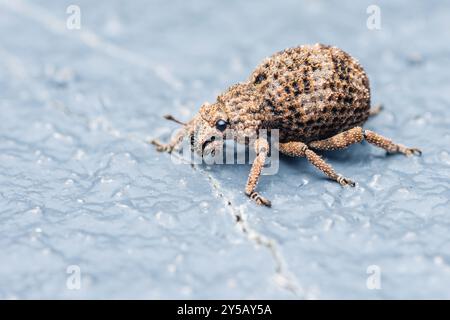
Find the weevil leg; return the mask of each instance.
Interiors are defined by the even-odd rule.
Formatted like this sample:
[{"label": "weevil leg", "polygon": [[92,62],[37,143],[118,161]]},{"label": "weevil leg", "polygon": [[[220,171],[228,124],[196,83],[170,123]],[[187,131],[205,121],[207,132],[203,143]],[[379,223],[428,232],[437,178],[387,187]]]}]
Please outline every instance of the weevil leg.
[{"label": "weevil leg", "polygon": [[355,183],[351,180],[335,172],[331,165],[327,163],[318,155],[313,151],[309,149],[307,145],[301,142],[289,142],[285,143],[279,143],[279,151],[289,156],[306,157],[308,161],[321,171],[327,175],[331,179],[337,181],[340,185],[344,186],[346,185],[355,186]]},{"label": "weevil leg", "polygon": [[334,150],[343,149],[353,144],[361,142],[364,140],[364,130],[360,127],[355,127],[353,128],[335,135],[329,138],[322,140],[315,141],[308,143],[308,146],[314,149],[321,150]]},{"label": "weevil leg", "polygon": [[369,110],[369,117],[372,117],[378,115],[384,108],[382,104],[378,104],[374,106]]},{"label": "weevil leg", "polygon": [[166,144],[162,143],[155,139],[151,140],[150,143],[156,146],[156,150],[160,152],[166,152],[170,153],[179,146],[182,142],[185,136],[192,134],[192,131],[190,127],[185,126],[178,130],[178,131],[173,137],[170,141],[170,142]]},{"label": "weevil leg", "polygon": [[389,153],[401,153],[407,156],[416,155],[421,155],[422,151],[417,148],[410,148],[405,146],[401,144],[397,144],[393,142],[389,139],[378,134],[370,130],[364,130],[364,137],[366,141],[374,145],[384,149]]},{"label": "weevil leg", "polygon": [[334,150],[346,148],[352,144],[361,142],[361,141],[365,140],[369,143],[384,149],[390,153],[401,153],[408,156],[413,155],[420,155],[421,151],[417,148],[409,148],[403,145],[394,143],[389,139],[378,134],[370,130],[365,130],[360,127],[355,127],[351,129],[324,140],[314,141],[308,144],[311,148],[321,150]]},{"label": "weevil leg", "polygon": [[245,194],[253,200],[260,205],[271,206],[271,202],[267,199],[263,197],[255,191],[257,184],[269,150],[269,145],[266,139],[262,138],[258,138],[254,143],[255,153],[256,151],[256,157],[253,162],[248,178],[245,190]]}]

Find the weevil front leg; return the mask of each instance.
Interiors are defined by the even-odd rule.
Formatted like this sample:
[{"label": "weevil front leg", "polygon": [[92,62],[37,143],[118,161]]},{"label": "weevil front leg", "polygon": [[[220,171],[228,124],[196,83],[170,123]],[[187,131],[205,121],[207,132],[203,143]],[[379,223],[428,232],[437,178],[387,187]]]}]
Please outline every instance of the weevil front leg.
[{"label": "weevil front leg", "polygon": [[171,153],[181,142],[184,137],[184,130],[181,129],[176,135],[174,138],[172,138],[170,142],[166,144],[162,143],[155,139],[151,140],[150,143],[156,146],[156,150],[160,152],[166,152]]},{"label": "weevil front leg", "polygon": [[160,152],[166,152],[170,153],[179,146],[182,142],[185,136],[189,136],[193,134],[193,129],[189,126],[184,126],[176,133],[170,141],[169,143],[165,144],[162,143],[155,139],[151,140],[150,143],[156,146],[156,150]]},{"label": "weevil front leg", "polygon": [[258,138],[254,143],[254,148],[256,153],[256,157],[252,165],[248,178],[245,190],[245,194],[252,199],[259,205],[271,206],[271,202],[267,199],[263,197],[255,191],[256,187],[269,150],[269,145],[266,139],[262,138]]},{"label": "weevil front leg", "polygon": [[355,183],[351,180],[335,172],[331,165],[327,163],[318,155],[314,151],[310,150],[306,144],[299,142],[293,141],[295,142],[279,143],[279,151],[289,156],[306,157],[311,164],[324,173],[331,179],[337,181],[340,185],[344,186],[346,185],[355,186]]}]

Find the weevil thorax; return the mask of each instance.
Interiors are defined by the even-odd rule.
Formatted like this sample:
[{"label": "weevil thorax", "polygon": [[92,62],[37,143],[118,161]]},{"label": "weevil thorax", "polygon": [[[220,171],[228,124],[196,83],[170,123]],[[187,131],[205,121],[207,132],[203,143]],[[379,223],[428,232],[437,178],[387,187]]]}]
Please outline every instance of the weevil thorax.
[{"label": "weevil thorax", "polygon": [[261,126],[262,121],[265,117],[261,113],[261,96],[256,93],[254,87],[246,82],[233,85],[229,88],[217,98],[217,103],[225,111],[228,116],[229,128],[230,128],[229,137],[240,143],[246,143],[250,139],[256,137]]},{"label": "weevil thorax", "polygon": [[212,103],[204,103],[201,107],[198,113],[191,123],[195,126],[194,134],[192,142],[193,148],[199,155],[204,155],[216,152],[223,146],[223,142],[228,139],[233,139],[240,143],[244,143],[256,135],[261,122],[254,118],[258,113],[258,103],[251,86],[246,83],[240,83],[232,86],[223,93],[218,96],[216,102]]}]

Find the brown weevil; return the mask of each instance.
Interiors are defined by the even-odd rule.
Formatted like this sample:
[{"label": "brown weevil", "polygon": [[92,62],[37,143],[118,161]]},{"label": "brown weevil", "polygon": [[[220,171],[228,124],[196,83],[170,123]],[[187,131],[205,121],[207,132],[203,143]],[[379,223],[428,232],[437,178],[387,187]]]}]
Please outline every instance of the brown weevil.
[{"label": "brown weevil", "polygon": [[225,136],[225,132],[234,132],[230,136],[239,143],[246,143],[253,137],[253,147],[256,152],[244,193],[259,204],[270,206],[270,201],[254,191],[269,151],[268,139],[257,136],[260,129],[279,129],[279,152],[291,156],[306,157],[310,163],[341,185],[355,186],[353,181],[335,172],[333,168],[318,155],[314,150],[331,150],[342,149],[364,140],[391,153],[401,153],[406,155],[421,154],[420,149],[404,147],[374,132],[361,127],[371,115],[377,113],[379,109],[370,107],[370,92],[368,76],[358,62],[348,54],[339,48],[318,44],[285,49],[264,60],[253,72],[247,81],[234,85],[218,96],[215,103],[202,105],[197,115],[187,123],[179,122],[170,116],[166,117],[184,125],[170,143],[162,144],[154,140],[157,150],[171,152],[179,145],[185,136],[190,137],[193,149],[199,154],[213,153],[221,147],[224,142],[210,137]]}]

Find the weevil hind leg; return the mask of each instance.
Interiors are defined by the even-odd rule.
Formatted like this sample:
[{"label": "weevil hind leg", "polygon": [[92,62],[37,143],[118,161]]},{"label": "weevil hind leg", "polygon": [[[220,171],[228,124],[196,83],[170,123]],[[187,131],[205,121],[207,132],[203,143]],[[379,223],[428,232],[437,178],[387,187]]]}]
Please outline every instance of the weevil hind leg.
[{"label": "weevil hind leg", "polygon": [[355,127],[353,128],[326,139],[311,142],[307,145],[312,148],[318,150],[334,150],[343,149],[353,144],[361,142],[365,140],[371,144],[381,148],[385,150],[389,153],[401,153],[408,156],[413,155],[421,155],[421,150],[417,148],[410,148],[403,145],[392,142],[391,140],[370,130],[365,130],[360,127]]},{"label": "weevil hind leg", "polygon": [[369,111],[369,117],[372,117],[378,115],[384,108],[385,107],[381,104],[376,104],[374,107],[373,105]]},{"label": "weevil hind leg", "polygon": [[423,152],[418,148],[413,148],[407,147],[401,144],[394,143],[389,139],[370,130],[364,130],[364,137],[367,142],[381,148],[385,149],[389,153],[399,153],[403,154],[407,156],[415,155],[420,156]]},{"label": "weevil hind leg", "polygon": [[337,182],[343,186],[347,185],[351,186],[355,186],[355,182],[345,177],[340,174],[336,173],[332,166],[326,162],[318,155],[313,151],[309,149],[307,145],[301,142],[288,142],[284,143],[280,143],[279,148],[280,152],[289,156],[296,157],[306,157],[308,161],[325,174],[331,179]]}]

